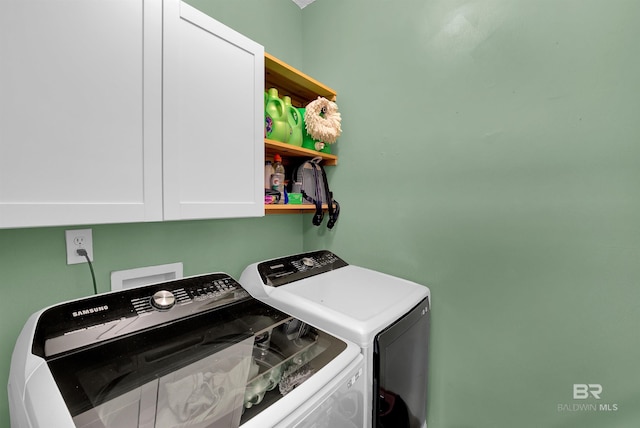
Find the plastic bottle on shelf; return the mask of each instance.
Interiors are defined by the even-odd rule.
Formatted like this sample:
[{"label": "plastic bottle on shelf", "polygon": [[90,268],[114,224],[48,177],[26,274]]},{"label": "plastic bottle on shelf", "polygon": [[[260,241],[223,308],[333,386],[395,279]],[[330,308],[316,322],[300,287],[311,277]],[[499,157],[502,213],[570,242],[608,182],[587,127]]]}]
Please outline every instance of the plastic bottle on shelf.
[{"label": "plastic bottle on shelf", "polygon": [[290,127],[287,119],[288,113],[283,101],[279,97],[277,88],[270,88],[267,93],[265,108],[265,137],[274,140],[286,143],[288,141],[290,133]]},{"label": "plastic bottle on shelf", "polygon": [[282,157],[278,154],[274,154],[274,163],[273,167],[275,172],[271,176],[271,188],[276,191],[280,192],[280,199],[279,203],[284,205],[285,201],[285,189],[284,191],[285,183],[285,170],[282,164]]},{"label": "plastic bottle on shelf", "polygon": [[287,113],[287,117],[290,130],[290,133],[288,141],[289,144],[300,147],[303,141],[302,119],[298,110],[298,109],[293,106],[290,96],[284,96],[283,100]]},{"label": "plastic bottle on shelf", "polygon": [[274,168],[271,161],[266,161],[265,166],[264,185],[265,189],[271,189],[271,177],[274,172]]}]

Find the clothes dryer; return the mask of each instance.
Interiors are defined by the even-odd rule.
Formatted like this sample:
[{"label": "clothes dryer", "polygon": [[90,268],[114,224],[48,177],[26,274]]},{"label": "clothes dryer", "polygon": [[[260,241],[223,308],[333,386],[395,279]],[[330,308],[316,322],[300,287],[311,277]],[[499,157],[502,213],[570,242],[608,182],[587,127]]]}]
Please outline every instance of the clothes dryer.
[{"label": "clothes dryer", "polygon": [[425,428],[427,419],[426,411],[429,334],[430,324],[430,290],[425,286],[369,269],[351,265],[329,251],[315,251],[254,263],[245,268],[239,281],[252,296],[301,320],[360,346],[364,357],[366,389],[363,426],[377,428]]}]

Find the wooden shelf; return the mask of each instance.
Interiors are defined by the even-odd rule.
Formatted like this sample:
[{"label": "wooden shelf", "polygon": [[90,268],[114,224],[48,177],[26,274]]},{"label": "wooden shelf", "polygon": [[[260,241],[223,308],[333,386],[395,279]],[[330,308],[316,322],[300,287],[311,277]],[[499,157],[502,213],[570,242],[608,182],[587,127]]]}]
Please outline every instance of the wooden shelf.
[{"label": "wooden shelf", "polygon": [[[315,205],[311,204],[302,204],[298,205],[292,204],[283,205],[279,204],[266,204],[265,207],[265,214],[290,214],[315,213]],[[323,203],[323,211],[328,211],[328,205]]]},{"label": "wooden shelf", "polygon": [[293,105],[297,107],[304,107],[311,101],[317,99],[318,95],[324,97],[332,101],[336,101],[336,91],[280,60],[265,52],[265,90],[275,87],[281,96],[287,95],[291,97]]},{"label": "wooden shelf", "polygon": [[[335,102],[337,95],[336,91],[289,65],[265,52],[265,90],[276,87],[280,97],[289,96],[292,101],[292,105],[296,107],[305,107],[310,102],[315,100],[320,96]],[[335,166],[338,162],[337,156],[268,139],[265,139],[265,160],[273,160],[275,153],[283,157],[283,164],[294,164],[299,160],[320,157],[324,166]],[[316,208],[313,204],[306,203],[301,205],[289,204],[285,205],[273,204],[265,205],[265,214],[291,214],[314,213]],[[327,211],[329,207],[325,203],[322,210]]]},{"label": "wooden shelf", "polygon": [[321,157],[323,160],[323,164],[327,166],[335,166],[338,162],[338,156],[308,149],[273,140],[265,139],[265,160],[273,160],[273,155],[278,154],[284,157],[299,157],[306,158]]}]

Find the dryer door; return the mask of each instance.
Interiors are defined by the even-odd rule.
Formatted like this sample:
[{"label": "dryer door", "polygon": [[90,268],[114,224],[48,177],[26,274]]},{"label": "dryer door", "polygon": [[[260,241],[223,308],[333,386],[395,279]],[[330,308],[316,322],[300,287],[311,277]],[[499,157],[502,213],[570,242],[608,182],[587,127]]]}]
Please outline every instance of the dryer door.
[{"label": "dryer door", "polygon": [[430,315],[429,301],[428,296],[403,317],[377,335],[374,344],[374,401],[373,428],[422,428],[426,426],[427,373],[428,365],[428,350]]}]

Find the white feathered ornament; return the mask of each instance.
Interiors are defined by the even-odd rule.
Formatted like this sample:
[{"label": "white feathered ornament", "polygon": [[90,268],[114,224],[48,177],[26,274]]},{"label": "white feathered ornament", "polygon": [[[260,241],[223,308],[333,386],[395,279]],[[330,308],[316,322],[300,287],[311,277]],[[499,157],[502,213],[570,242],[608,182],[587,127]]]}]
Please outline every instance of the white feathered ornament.
[{"label": "white feathered ornament", "polygon": [[306,131],[313,139],[323,143],[333,144],[341,134],[341,116],[338,110],[337,104],[323,97],[319,97],[306,106],[304,117]]}]

